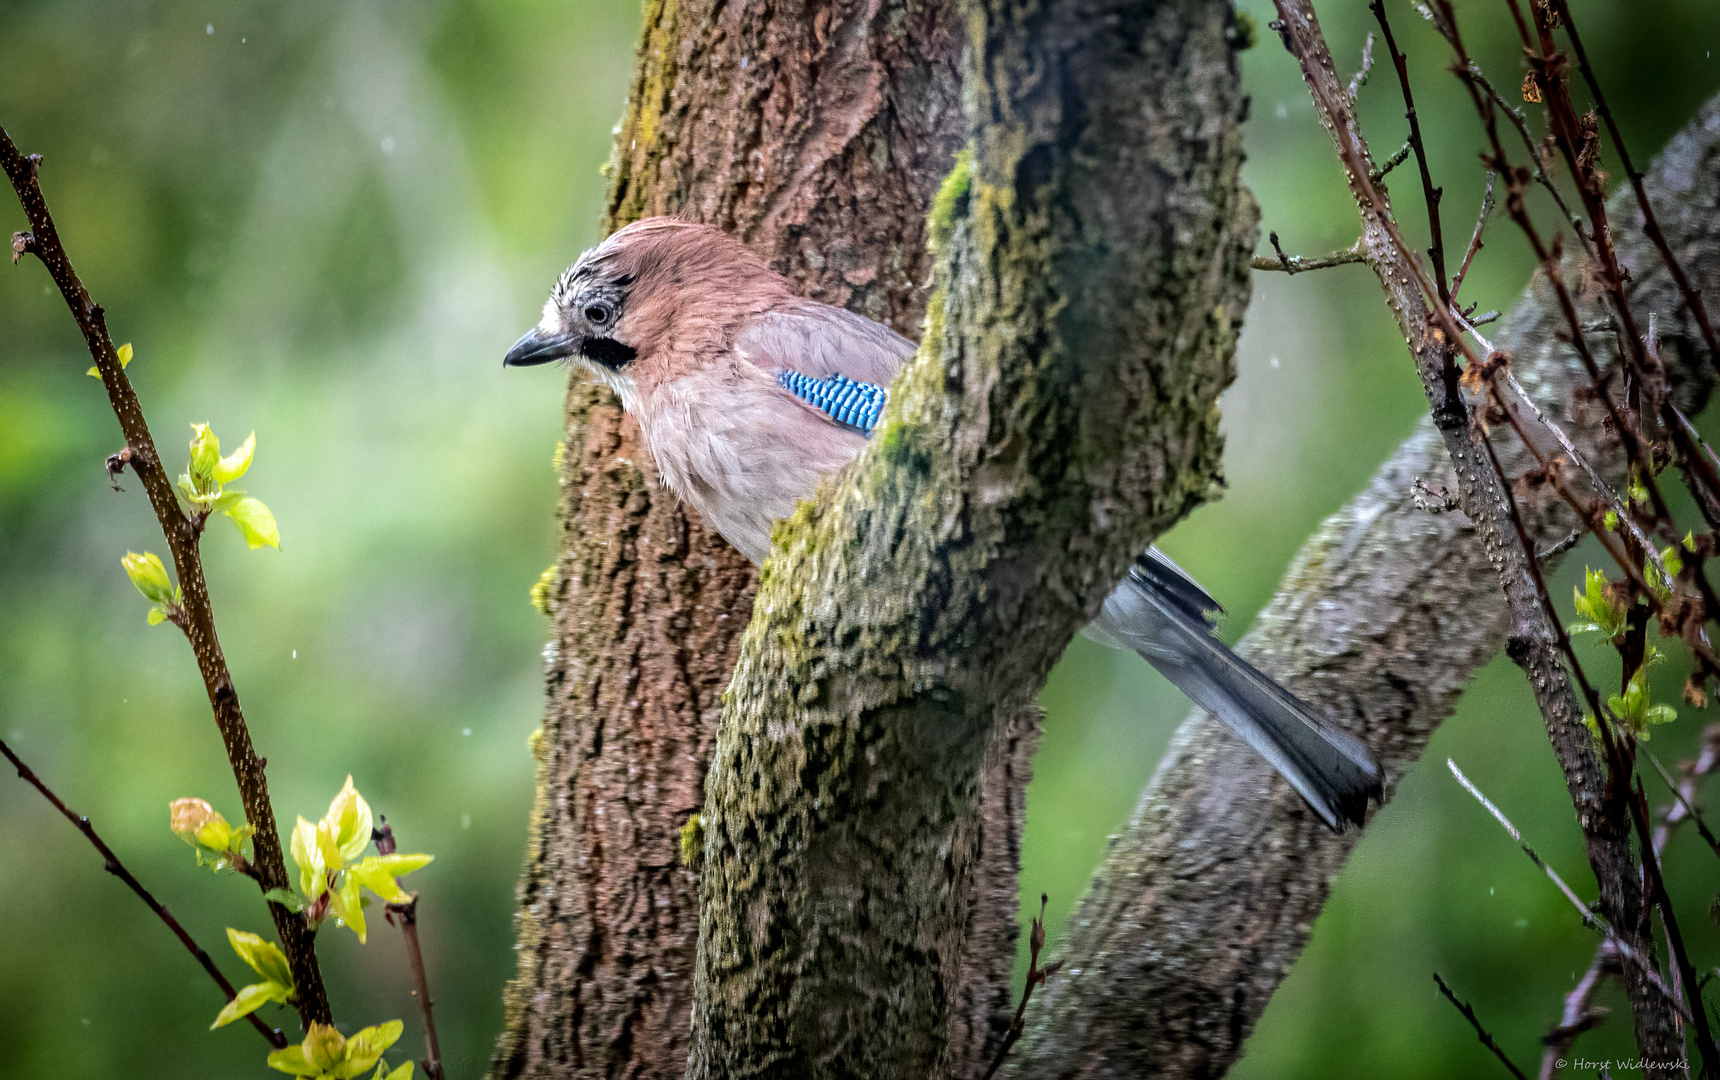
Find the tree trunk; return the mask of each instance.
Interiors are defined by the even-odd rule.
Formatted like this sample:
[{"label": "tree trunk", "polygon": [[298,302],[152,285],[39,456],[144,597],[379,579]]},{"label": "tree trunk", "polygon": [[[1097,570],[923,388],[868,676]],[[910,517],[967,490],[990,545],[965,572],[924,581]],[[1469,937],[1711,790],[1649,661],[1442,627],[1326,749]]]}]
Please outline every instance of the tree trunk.
[{"label": "tree trunk", "polygon": [[[753,567],[657,484],[636,429],[609,393],[576,374],[569,387],[559,577],[551,599],[556,635],[548,651],[548,710],[538,743],[538,796],[519,902],[519,974],[511,986],[493,1076],[679,1076],[687,1062],[697,915],[697,873],[680,862],[680,830],[700,808],[722,695],[752,603]],[[713,223],[741,237],[819,300],[845,305],[913,334],[920,322],[930,264],[924,241],[925,212],[962,136],[956,66],[959,34],[948,4],[817,0],[762,6],[696,1],[648,3],[633,87],[613,158],[608,230],[644,215],[672,214]],[[995,837],[996,892],[1014,893],[1013,837]],[[1009,973],[1010,936],[1001,961],[978,973],[998,984],[974,996],[991,1009]]]},{"label": "tree trunk", "polygon": [[1235,336],[1247,300],[1256,211],[1239,182],[1241,109],[1230,6],[1221,0],[968,5],[964,76],[974,150],[971,168],[952,173],[932,214],[938,283],[919,357],[895,382],[881,430],[828,496],[798,513],[779,532],[724,710],[708,791],[692,1077],[939,1077],[951,1074],[950,993],[961,977],[982,761],[999,721],[1031,703],[1052,663],[1149,541],[1208,493],[1218,471],[1217,395],[1230,380]]}]

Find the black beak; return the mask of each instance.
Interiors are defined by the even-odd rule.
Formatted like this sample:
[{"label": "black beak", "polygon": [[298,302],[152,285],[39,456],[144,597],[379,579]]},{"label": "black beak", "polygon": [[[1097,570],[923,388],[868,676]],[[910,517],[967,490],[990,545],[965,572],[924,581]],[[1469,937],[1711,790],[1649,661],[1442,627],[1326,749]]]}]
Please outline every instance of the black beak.
[{"label": "black beak", "polygon": [[534,366],[574,356],[579,350],[578,339],[568,335],[546,333],[540,328],[535,328],[521,337],[511,348],[504,358],[504,366]]}]

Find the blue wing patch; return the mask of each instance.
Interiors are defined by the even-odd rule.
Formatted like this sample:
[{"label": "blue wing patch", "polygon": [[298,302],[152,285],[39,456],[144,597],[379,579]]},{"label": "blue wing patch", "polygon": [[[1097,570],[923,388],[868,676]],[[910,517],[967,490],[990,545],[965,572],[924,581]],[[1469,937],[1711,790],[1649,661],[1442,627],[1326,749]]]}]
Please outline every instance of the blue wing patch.
[{"label": "blue wing patch", "polygon": [[869,436],[880,420],[888,395],[886,387],[852,380],[838,374],[821,379],[813,378],[797,371],[785,370],[777,374],[778,382],[797,397],[825,413],[835,420],[856,429]]}]

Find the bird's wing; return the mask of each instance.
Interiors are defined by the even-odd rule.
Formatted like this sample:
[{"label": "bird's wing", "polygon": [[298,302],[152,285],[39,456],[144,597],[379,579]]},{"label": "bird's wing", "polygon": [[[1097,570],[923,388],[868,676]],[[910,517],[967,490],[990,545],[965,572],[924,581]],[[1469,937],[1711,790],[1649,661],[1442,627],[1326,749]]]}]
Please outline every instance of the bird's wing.
[{"label": "bird's wing", "polygon": [[735,337],[735,353],[773,376],[792,371],[820,381],[838,375],[854,382],[886,387],[916,348],[914,343],[875,321],[837,307],[798,299],[755,318]]}]

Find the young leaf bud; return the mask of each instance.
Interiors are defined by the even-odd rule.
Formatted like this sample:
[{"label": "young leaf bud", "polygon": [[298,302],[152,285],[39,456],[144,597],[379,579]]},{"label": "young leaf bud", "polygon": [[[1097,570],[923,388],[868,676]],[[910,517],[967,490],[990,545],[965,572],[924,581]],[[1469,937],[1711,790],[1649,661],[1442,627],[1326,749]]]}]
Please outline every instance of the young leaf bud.
[{"label": "young leaf bud", "polygon": [[173,602],[173,588],[162,561],[152,553],[139,554],[129,551],[122,559],[122,566],[139,592],[154,603],[167,604]]}]

